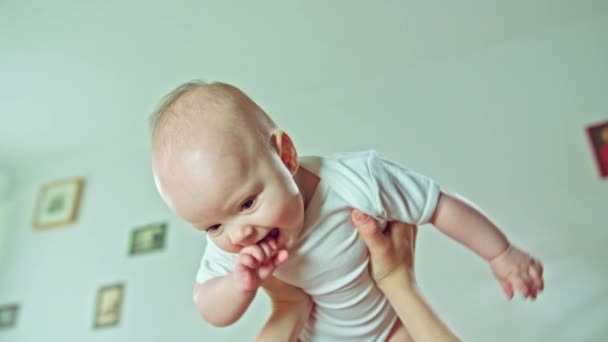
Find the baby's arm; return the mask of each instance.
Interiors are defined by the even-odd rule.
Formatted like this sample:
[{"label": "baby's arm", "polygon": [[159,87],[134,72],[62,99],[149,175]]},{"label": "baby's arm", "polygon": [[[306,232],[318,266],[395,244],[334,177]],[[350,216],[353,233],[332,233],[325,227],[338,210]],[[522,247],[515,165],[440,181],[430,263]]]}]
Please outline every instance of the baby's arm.
[{"label": "baby's arm", "polygon": [[393,221],[400,221],[412,224],[422,224],[431,222],[447,235],[463,244],[489,262],[494,273],[501,284],[505,293],[510,299],[513,295],[513,288],[519,289],[525,297],[534,297],[543,289],[542,270],[541,264],[524,252],[512,245],[498,227],[474,206],[455,196],[442,192],[434,181],[427,177],[380,158],[374,154],[370,154],[367,162],[372,181],[370,188],[371,192],[379,195],[371,200],[377,202],[377,216]]},{"label": "baby's arm", "polygon": [[194,301],[201,315],[210,323],[217,326],[227,326],[237,321],[242,315],[251,303],[261,283],[273,273],[275,269],[287,259],[287,250],[277,250],[276,240],[268,240],[242,249],[239,254],[234,272],[224,276],[213,278],[195,286],[194,293]]},{"label": "baby's arm", "polygon": [[431,223],[448,236],[461,243],[489,262],[492,269],[501,284],[506,295],[510,299],[513,295],[513,288],[519,289],[523,296],[535,298],[544,286],[542,276],[542,265],[536,260],[510,243],[498,227],[480,211],[462,199],[442,192],[439,199],[435,213],[431,219]]},{"label": "baby's arm", "polygon": [[194,301],[199,311],[205,320],[213,325],[222,327],[229,325],[237,321],[249,306],[255,296],[256,291],[245,290],[235,272],[228,275],[210,279],[201,284],[196,284],[194,290]]},{"label": "baby's arm", "polygon": [[486,260],[489,261],[506,251],[510,244],[506,237],[495,224],[490,221],[485,215],[463,200],[452,195],[441,192],[435,212],[430,222],[446,235],[468,247],[477,254]]}]

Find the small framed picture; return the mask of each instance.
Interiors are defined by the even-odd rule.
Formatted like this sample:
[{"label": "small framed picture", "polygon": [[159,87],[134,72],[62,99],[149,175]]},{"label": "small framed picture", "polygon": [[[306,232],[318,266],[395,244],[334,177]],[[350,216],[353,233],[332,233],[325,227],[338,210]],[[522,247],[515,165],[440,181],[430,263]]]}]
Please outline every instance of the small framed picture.
[{"label": "small framed picture", "polygon": [[163,249],[165,245],[167,227],[167,223],[156,223],[136,228],[132,231],[129,252],[130,255],[135,255]]},{"label": "small framed picture", "polygon": [[587,133],[592,150],[593,155],[596,162],[597,167],[600,177],[604,178],[608,177],[608,121],[594,124],[587,127]]},{"label": "small framed picture", "polygon": [[64,225],[71,223],[75,220],[78,211],[81,194],[84,185],[84,181],[81,177],[56,181],[43,186],[39,194],[34,215],[33,224],[35,228],[40,229],[54,227]]},{"label": "small framed picture", "polygon": [[16,304],[9,305],[0,306],[0,329],[8,329],[13,327],[16,325],[17,317],[19,310],[19,306]]},{"label": "small framed picture", "polygon": [[113,326],[117,325],[120,321],[124,289],[124,284],[120,283],[101,287],[98,292],[95,312],[94,329]]}]

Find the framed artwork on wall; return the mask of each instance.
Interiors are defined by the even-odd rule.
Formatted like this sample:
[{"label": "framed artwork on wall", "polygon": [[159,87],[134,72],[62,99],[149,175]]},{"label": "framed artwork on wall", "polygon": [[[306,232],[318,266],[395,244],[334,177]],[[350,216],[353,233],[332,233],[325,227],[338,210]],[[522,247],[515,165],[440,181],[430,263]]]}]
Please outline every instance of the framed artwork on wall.
[{"label": "framed artwork on wall", "polygon": [[131,255],[135,255],[163,249],[165,245],[166,238],[167,224],[165,223],[158,223],[154,224],[151,224],[134,229],[131,234],[129,253]]},{"label": "framed artwork on wall", "polygon": [[0,306],[0,329],[8,329],[13,327],[16,325],[17,317],[19,310],[19,305],[15,304],[5,305]]},{"label": "framed artwork on wall", "polygon": [[100,328],[114,326],[120,322],[120,320],[124,289],[124,284],[121,283],[105,286],[99,289],[97,297],[94,322],[94,329]]},{"label": "framed artwork on wall", "polygon": [[78,211],[81,194],[85,181],[81,178],[73,178],[56,181],[43,186],[39,193],[34,213],[33,224],[35,228],[40,229],[55,227],[72,223],[75,219]]},{"label": "framed artwork on wall", "polygon": [[608,178],[608,120],[600,123],[594,124],[587,127],[587,133],[592,150],[592,154],[593,154],[600,177],[604,178]]}]

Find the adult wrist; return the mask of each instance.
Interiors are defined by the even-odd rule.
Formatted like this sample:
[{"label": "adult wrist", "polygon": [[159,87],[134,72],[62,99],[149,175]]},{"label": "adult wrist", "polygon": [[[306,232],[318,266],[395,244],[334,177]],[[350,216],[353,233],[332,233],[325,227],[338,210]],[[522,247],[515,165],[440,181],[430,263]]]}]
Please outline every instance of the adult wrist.
[{"label": "adult wrist", "polygon": [[415,281],[409,269],[404,265],[400,265],[391,271],[391,272],[381,279],[377,280],[376,284],[381,291],[386,295],[392,293],[392,290],[396,290],[403,291],[403,287],[405,286],[405,289],[409,291],[413,291],[416,286]]}]

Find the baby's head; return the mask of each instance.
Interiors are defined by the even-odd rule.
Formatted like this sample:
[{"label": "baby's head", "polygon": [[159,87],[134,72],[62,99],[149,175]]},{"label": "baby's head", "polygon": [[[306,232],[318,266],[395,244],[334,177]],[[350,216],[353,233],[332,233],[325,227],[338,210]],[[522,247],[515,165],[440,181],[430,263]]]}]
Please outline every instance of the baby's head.
[{"label": "baby's head", "polygon": [[304,209],[302,197],[293,176],[298,169],[298,159],[296,151],[290,138],[278,129],[270,117],[253,101],[236,87],[221,83],[190,82],[179,87],[169,94],[152,118],[152,150],[153,170],[156,186],[162,198],[175,213],[197,228],[208,233],[211,239],[222,249],[231,252],[237,252],[245,246],[255,244],[270,234],[277,235],[281,246],[289,248],[297,241],[303,227]]}]

